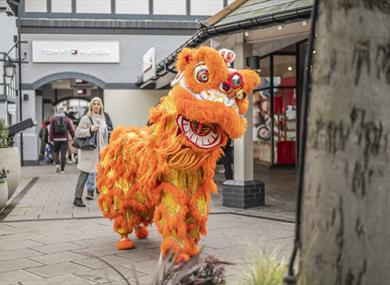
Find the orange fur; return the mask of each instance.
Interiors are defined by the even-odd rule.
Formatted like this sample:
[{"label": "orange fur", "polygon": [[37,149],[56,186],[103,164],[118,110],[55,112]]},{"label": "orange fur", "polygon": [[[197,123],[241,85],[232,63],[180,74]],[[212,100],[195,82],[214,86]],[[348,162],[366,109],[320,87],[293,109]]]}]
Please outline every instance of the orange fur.
[{"label": "orange fur", "polygon": [[[217,193],[217,188],[213,180],[216,163],[223,152],[222,148],[227,142],[228,137],[235,138],[242,136],[246,128],[246,120],[239,116],[247,111],[248,98],[235,99],[237,110],[221,102],[196,98],[200,94],[214,94],[228,96],[228,93],[215,93],[228,78],[229,71],[224,60],[215,49],[205,47],[197,49],[185,49],[178,55],[177,66],[183,81],[178,81],[166,97],[162,98],[159,105],[151,109],[148,126],[140,129],[119,127],[113,132],[109,145],[102,151],[98,169],[97,184],[100,193],[98,202],[104,216],[114,221],[114,228],[124,239],[134,230],[138,238],[145,238],[148,233],[146,226],[153,222],[163,237],[161,252],[165,255],[169,249],[178,253],[178,260],[185,260],[199,252],[198,243],[201,235],[205,235],[210,201],[210,193]],[[258,76],[252,71],[240,71],[244,85],[229,93],[229,97],[243,89],[248,95],[259,82]],[[200,64],[207,68],[207,81],[200,81],[196,73]],[[116,246],[129,249],[133,246],[128,238]]]}]

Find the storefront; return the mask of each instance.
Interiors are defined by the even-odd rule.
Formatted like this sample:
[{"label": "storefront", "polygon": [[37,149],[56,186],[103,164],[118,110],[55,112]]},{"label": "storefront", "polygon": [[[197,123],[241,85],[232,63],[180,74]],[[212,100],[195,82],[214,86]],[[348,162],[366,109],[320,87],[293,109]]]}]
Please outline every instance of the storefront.
[{"label": "storefront", "polygon": [[258,71],[262,79],[262,83],[255,91],[253,95],[253,119],[254,159],[259,162],[269,165],[294,165],[297,161],[298,136],[299,122],[297,114],[299,113],[299,103],[301,95],[302,78],[306,47],[306,41],[302,41],[265,56],[259,57],[258,62],[259,67]]},{"label": "storefront", "polygon": [[[30,119],[37,122],[37,127],[23,131],[23,143],[19,142],[25,164],[35,164],[38,158],[38,131],[43,119],[53,114],[56,104],[61,103],[73,110],[79,109],[83,106],[74,105],[73,99],[90,100],[94,95],[103,98],[105,110],[110,114],[114,125],[137,126],[144,126],[148,119],[148,110],[159,101],[160,97],[166,94],[166,90],[139,89],[139,76],[142,72],[142,57],[150,48],[155,48],[155,60],[159,61],[171,52],[191,35],[197,31],[199,26],[195,19],[205,20],[212,14],[226,6],[228,2],[223,0],[206,0],[209,4],[206,9],[203,1],[193,0],[189,1],[141,0],[137,1],[125,0],[101,0],[97,1],[85,0],[22,0],[13,2],[12,8],[19,18],[21,38],[23,42],[21,52],[25,62],[22,66],[21,119]],[[89,86],[80,86],[77,81],[83,81]]]},{"label": "storefront", "polygon": [[[256,88],[253,97],[253,112],[248,112],[248,131],[244,138],[235,141],[235,173],[242,173],[236,177],[242,180],[250,179],[253,167],[243,167],[254,160],[270,166],[285,165],[294,165],[297,161],[298,137],[299,125],[298,121],[299,103],[306,46],[309,30],[309,21],[313,0],[283,1],[237,0],[214,16],[208,19],[206,26],[195,34],[192,38],[179,47],[176,51],[159,63],[157,67],[157,76],[154,80],[157,88],[166,86],[175,75],[164,71],[174,69],[174,58],[183,47],[195,47],[201,44],[206,44],[217,49],[226,48],[234,50],[237,56],[234,64],[237,69],[248,68],[257,70],[262,80],[261,85]],[[237,159],[243,162],[237,164]]]},{"label": "storefront", "polygon": [[223,195],[223,206],[244,208],[262,205],[264,199],[250,198],[255,193],[264,198],[264,184],[254,179],[254,161],[270,166],[293,165],[297,163],[299,143],[298,139],[299,127],[300,97],[302,85],[304,58],[309,31],[309,21],[312,9],[313,0],[288,0],[284,1],[262,0],[237,0],[207,20],[201,29],[166,58],[158,63],[155,77],[144,82],[142,86],[156,85],[156,89],[166,87],[174,77],[176,55],[185,47],[196,47],[202,44],[208,45],[217,49],[228,48],[235,52],[234,68],[241,69],[249,68],[257,70],[262,79],[262,83],[256,87],[253,96],[250,96],[250,107],[246,115],[248,122],[247,132],[242,138],[234,140],[234,181],[229,180],[224,183],[224,187],[235,192],[234,198]]}]

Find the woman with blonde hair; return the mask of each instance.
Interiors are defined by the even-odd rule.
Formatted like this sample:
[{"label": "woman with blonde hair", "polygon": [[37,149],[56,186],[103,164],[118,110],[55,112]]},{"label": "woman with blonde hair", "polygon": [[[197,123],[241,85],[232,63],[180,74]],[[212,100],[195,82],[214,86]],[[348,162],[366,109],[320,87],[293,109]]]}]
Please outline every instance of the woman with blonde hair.
[{"label": "woman with blonde hair", "polygon": [[[78,150],[78,163],[77,167],[81,172],[78,179],[75,191],[75,197],[73,205],[77,207],[85,207],[82,198],[84,187],[90,174],[96,175],[99,158],[99,154],[108,141],[108,136],[107,125],[105,120],[102,101],[99,97],[95,97],[90,101],[88,113],[82,117],[76,131],[76,138],[86,138],[92,136],[90,135],[97,131],[97,148],[90,150]],[[92,189],[88,189],[87,198],[93,198],[93,194],[95,190],[95,184]]]}]

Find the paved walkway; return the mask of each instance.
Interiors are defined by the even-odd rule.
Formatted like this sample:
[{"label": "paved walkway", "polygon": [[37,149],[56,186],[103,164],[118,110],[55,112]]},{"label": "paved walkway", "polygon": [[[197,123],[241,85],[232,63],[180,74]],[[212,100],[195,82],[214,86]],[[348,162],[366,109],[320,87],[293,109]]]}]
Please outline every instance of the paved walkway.
[{"label": "paved walkway", "polygon": [[[87,202],[87,208],[76,208],[72,206],[74,190],[78,174],[77,169],[73,166],[68,166],[65,174],[55,174],[52,166],[23,167],[23,179],[10,204],[0,215],[0,284],[127,284],[117,271],[127,278],[130,284],[135,284],[135,275],[141,284],[149,284],[156,269],[161,238],[153,226],[148,240],[136,241],[137,249],[129,251],[117,251],[113,245],[119,237],[113,232],[111,222],[101,217],[96,201]],[[199,242],[203,249],[202,255],[212,254],[223,260],[243,264],[255,247],[267,251],[278,249],[280,256],[288,257],[291,250],[294,226],[291,222],[293,208],[289,209],[290,203],[278,198],[279,192],[276,187],[275,193],[267,199],[268,206],[250,210],[235,210],[221,206],[220,198],[214,198],[212,209],[208,224],[209,234]],[[243,278],[241,266],[229,266],[226,270],[228,284],[233,284]],[[221,180],[221,175],[217,175],[216,180]]]}]

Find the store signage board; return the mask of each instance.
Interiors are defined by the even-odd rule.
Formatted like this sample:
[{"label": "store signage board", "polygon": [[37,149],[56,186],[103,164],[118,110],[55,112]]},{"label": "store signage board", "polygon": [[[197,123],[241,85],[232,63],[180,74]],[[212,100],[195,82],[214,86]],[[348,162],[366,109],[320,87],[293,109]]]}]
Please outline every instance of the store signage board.
[{"label": "store signage board", "polygon": [[32,61],[35,63],[119,63],[119,42],[79,41],[32,41]]},{"label": "store signage board", "polygon": [[143,81],[145,82],[150,79],[154,77],[156,74],[156,66],[155,53],[155,49],[156,48],[152,47],[144,54],[143,59]]},{"label": "store signage board", "polygon": [[8,106],[8,112],[9,114],[16,115],[16,104],[12,103],[8,103],[7,106],[8,104],[7,108]]}]

